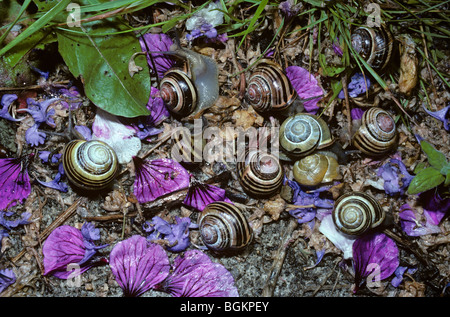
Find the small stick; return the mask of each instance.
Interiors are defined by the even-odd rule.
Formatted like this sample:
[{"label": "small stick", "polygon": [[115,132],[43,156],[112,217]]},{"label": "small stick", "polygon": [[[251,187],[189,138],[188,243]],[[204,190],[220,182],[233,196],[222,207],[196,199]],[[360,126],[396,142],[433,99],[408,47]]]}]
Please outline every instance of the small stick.
[{"label": "small stick", "polygon": [[352,121],[350,108],[349,103],[349,98],[347,86],[347,75],[344,75],[342,79],[343,90],[344,92],[345,97],[344,101],[347,112],[347,118],[348,124],[347,122],[348,135],[348,139],[350,143],[352,136],[351,130],[352,132]]}]

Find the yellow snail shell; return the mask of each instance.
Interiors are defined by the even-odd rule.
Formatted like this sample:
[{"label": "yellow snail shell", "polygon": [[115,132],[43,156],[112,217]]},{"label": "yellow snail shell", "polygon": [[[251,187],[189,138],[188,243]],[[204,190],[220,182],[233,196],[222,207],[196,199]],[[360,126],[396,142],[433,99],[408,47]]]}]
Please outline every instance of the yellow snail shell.
[{"label": "yellow snail shell", "polygon": [[314,186],[318,185],[322,183],[327,183],[341,178],[339,171],[339,165],[336,157],[319,153],[316,153],[305,157],[298,161],[294,163],[293,170],[294,178],[299,184],[309,186]]}]

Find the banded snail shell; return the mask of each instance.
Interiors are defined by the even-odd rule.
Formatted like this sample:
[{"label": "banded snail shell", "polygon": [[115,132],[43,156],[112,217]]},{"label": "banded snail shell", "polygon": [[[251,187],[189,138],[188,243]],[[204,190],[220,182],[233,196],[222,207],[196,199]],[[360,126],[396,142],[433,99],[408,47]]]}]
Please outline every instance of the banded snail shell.
[{"label": "banded snail shell", "polygon": [[347,235],[360,235],[379,226],[385,220],[386,214],[376,199],[367,193],[361,192],[349,192],[339,197],[335,202],[335,206],[332,213],[332,216],[336,229]]},{"label": "banded snail shell", "polygon": [[326,155],[321,153],[316,153],[305,157],[298,161],[294,164],[293,169],[294,179],[301,185],[311,186],[315,186],[323,183],[327,183],[337,179],[341,178],[339,171],[339,165],[336,157],[330,155]]},{"label": "banded snail shell", "polygon": [[314,115],[303,113],[299,113],[286,119],[282,124],[280,128],[280,148],[289,155],[296,157],[306,156],[318,149],[324,148],[332,143],[333,141],[330,130],[324,120]]},{"label": "banded snail shell", "polygon": [[198,100],[198,96],[197,89],[192,80],[187,73],[179,69],[174,68],[166,72],[160,84],[160,91],[161,97],[169,110],[173,113],[182,116],[187,116],[193,112],[197,108]]},{"label": "banded snail shell", "polygon": [[201,239],[206,247],[211,250],[218,253],[223,252],[240,250],[248,245],[252,239],[252,230],[247,220],[243,214],[241,209],[231,203],[225,202],[215,202],[206,206],[206,207],[199,216],[198,221]]},{"label": "banded snail shell", "polygon": [[373,107],[365,111],[361,120],[361,125],[353,137],[353,145],[366,155],[375,156],[383,155],[391,151],[396,146],[398,137],[395,122],[391,115],[386,111],[380,108]]},{"label": "banded snail shell", "polygon": [[280,65],[268,59],[262,59],[256,66],[249,79],[245,98],[250,105],[258,112],[263,113],[275,110],[276,111],[283,110],[289,107],[293,103],[297,96],[297,94],[290,81],[283,71]]},{"label": "banded snail shell", "polygon": [[383,70],[388,64],[391,58],[393,50],[393,38],[387,27],[383,26],[376,28],[372,28],[365,26],[356,28],[352,33],[351,38],[352,46],[359,55],[373,68],[377,70]]},{"label": "banded snail shell", "polygon": [[237,164],[237,172],[239,181],[244,191],[253,196],[260,197],[266,197],[274,195],[280,188],[282,184],[284,175],[283,169],[278,158],[271,154],[262,152],[256,150],[248,151],[247,149],[245,158],[241,158]]},{"label": "banded snail shell", "polygon": [[70,182],[78,188],[91,191],[104,189],[111,185],[117,175],[119,168],[118,159],[113,149],[107,144],[98,140],[92,140],[88,141],[82,140],[73,140],[65,146],[63,154],[63,168]]}]

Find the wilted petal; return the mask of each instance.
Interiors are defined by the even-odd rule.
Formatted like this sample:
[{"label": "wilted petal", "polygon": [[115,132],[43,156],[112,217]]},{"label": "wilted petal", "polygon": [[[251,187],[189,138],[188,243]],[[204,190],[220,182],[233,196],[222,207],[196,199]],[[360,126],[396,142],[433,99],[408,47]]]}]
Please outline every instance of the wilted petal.
[{"label": "wilted petal", "polygon": [[220,201],[231,202],[226,196],[226,191],[219,187],[207,184],[194,180],[192,180],[187,194],[185,200],[184,198],[183,204],[193,207],[200,211],[202,211],[209,203]]},{"label": "wilted petal", "polygon": [[[143,52],[165,52],[170,51],[170,48],[173,44],[173,42],[169,36],[163,33],[160,34],[148,33],[139,38],[140,45]],[[160,54],[152,53],[152,57],[156,68],[156,72],[159,78],[163,77],[165,72],[174,66],[176,62],[174,58],[170,55],[164,54]],[[147,59],[149,67],[153,69],[153,63],[148,55]]]},{"label": "wilted petal", "polygon": [[24,158],[7,158],[3,159],[0,159],[0,210],[16,205],[18,201],[21,202],[27,198],[31,192],[31,186],[27,169],[27,164]]},{"label": "wilted petal", "polygon": [[382,233],[376,233],[358,237],[353,244],[353,261],[355,272],[355,292],[366,282],[366,278],[370,276],[379,281],[387,278],[393,274],[399,265],[399,251],[394,241],[384,234]]},{"label": "wilted petal", "polygon": [[301,67],[297,66],[290,66],[286,68],[286,74],[292,85],[301,99],[303,99],[303,105],[306,111],[310,113],[317,113],[319,107],[317,105],[324,93],[322,89],[319,85],[317,79],[305,69]]},{"label": "wilted petal", "polygon": [[212,262],[208,256],[199,250],[188,250],[183,256],[179,256],[175,259],[172,273],[165,282],[165,290],[176,297],[239,297],[237,289],[234,285],[234,279],[227,269],[222,265],[218,263]]},{"label": "wilted petal", "polygon": [[163,281],[168,276],[170,269],[169,260],[163,248],[156,244],[150,243],[142,236],[135,235],[128,239],[120,242],[114,247],[110,254],[110,267],[120,287],[124,290],[125,296],[139,296]]},{"label": "wilted petal", "polygon": [[429,217],[431,223],[435,225],[439,225],[441,221],[450,210],[450,198],[443,198],[433,189],[419,194],[420,201],[422,204],[424,209],[424,213]]},{"label": "wilted petal", "polygon": [[319,231],[323,234],[339,249],[343,251],[344,259],[348,259],[352,258],[353,254],[353,244],[356,238],[347,236],[343,234],[337,230],[332,219],[332,215],[329,214],[324,216],[319,227]]},{"label": "wilted petal", "polygon": [[16,281],[16,277],[15,274],[12,269],[3,269],[5,270],[0,270],[0,293],[2,293],[8,286],[12,284]]},{"label": "wilted petal", "polygon": [[[354,98],[364,93],[369,89],[371,85],[370,80],[367,76],[365,76],[361,73],[357,73],[352,76],[352,77],[347,87],[348,91],[349,97]],[[338,98],[343,99],[345,98],[344,92],[343,90],[339,93]]]},{"label": "wilted petal", "polygon": [[0,118],[2,118],[15,122],[21,121],[23,119],[16,119],[10,115],[9,111],[9,107],[14,101],[18,99],[17,95],[13,94],[4,94],[2,97],[1,101]]},{"label": "wilted petal", "polygon": [[27,212],[22,213],[18,219],[12,220],[7,219],[4,217],[10,217],[14,215],[14,212],[8,212],[0,211],[0,225],[7,229],[8,230],[15,228],[20,225],[28,224],[30,223],[29,219],[31,216],[31,214]]},{"label": "wilted petal", "polygon": [[46,136],[47,135],[43,132],[38,130],[38,126],[37,124],[33,124],[25,133],[25,139],[28,144],[32,146],[37,146],[41,144],[44,144]]},{"label": "wilted petal", "polygon": [[436,233],[440,233],[441,231],[440,227],[434,224],[432,219],[428,217],[426,213],[423,213],[425,217],[421,217],[415,213],[417,212],[411,208],[408,204],[405,204],[400,207],[399,212],[399,216],[400,222],[402,229],[407,235],[412,236],[418,236]]},{"label": "wilted petal", "polygon": [[161,196],[181,189],[187,188],[189,185],[189,174],[185,168],[179,163],[173,160],[164,158],[152,160],[143,160],[138,157],[133,157],[135,172],[134,193],[140,203],[144,203],[152,201]]},{"label": "wilted petal", "polygon": [[191,220],[187,217],[179,218],[181,217],[175,217],[175,223],[170,223],[155,215],[150,222],[146,222],[144,228],[145,232],[152,233],[146,239],[150,241],[162,239],[167,240],[168,244],[169,245],[165,248],[169,251],[174,252],[180,252],[185,250],[190,244],[189,233],[189,229],[197,226],[191,225]]},{"label": "wilted petal", "polygon": [[450,131],[450,118],[448,115],[448,114],[450,110],[450,105],[440,110],[434,112],[429,110],[425,108],[425,103],[423,107],[423,108],[425,111],[426,112],[433,117],[443,122],[445,130]]}]

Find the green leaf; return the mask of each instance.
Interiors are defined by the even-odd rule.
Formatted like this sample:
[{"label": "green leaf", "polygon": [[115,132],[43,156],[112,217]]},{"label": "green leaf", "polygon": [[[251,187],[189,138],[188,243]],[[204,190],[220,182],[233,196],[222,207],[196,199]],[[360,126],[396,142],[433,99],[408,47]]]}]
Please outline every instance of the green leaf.
[{"label": "green leaf", "polygon": [[428,190],[436,187],[444,182],[445,178],[439,171],[429,166],[428,168],[421,170],[412,180],[408,188],[407,194],[417,194]]},{"label": "green leaf", "polygon": [[84,34],[65,32],[58,32],[58,44],[61,55],[74,76],[82,78],[87,96],[95,105],[112,114],[125,117],[134,117],[150,114],[146,107],[150,93],[150,79],[146,57],[142,55],[136,56],[135,63],[144,69],[131,77],[128,71],[128,64],[133,53],[141,51],[139,40],[130,33],[113,34],[105,36],[95,36],[95,34],[108,32],[113,33],[127,28],[119,18],[112,18],[83,25],[89,34],[91,39]]},{"label": "green leaf", "polygon": [[426,141],[422,140],[420,143],[422,150],[424,151],[428,158],[428,162],[429,162],[431,166],[438,170],[442,169],[447,165],[447,161],[444,154],[436,150],[431,144]]}]

